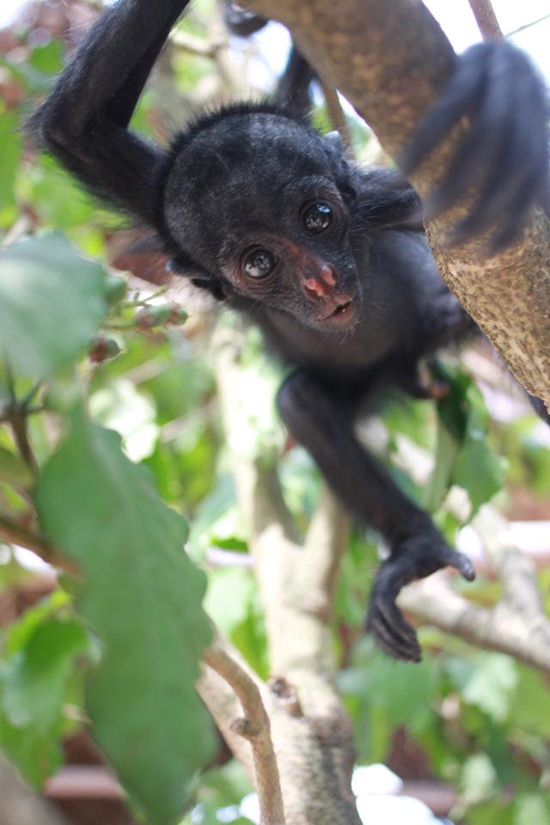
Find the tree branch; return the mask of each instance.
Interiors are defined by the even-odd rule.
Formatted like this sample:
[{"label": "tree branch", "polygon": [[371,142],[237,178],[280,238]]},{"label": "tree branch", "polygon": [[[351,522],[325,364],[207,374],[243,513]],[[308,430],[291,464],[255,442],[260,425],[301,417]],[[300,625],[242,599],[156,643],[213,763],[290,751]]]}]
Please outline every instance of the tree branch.
[{"label": "tree branch", "polygon": [[[298,542],[295,526],[284,502],[276,471],[260,461],[235,453],[233,458],[239,501],[248,526],[249,542],[265,610],[270,659],[273,676],[263,693],[265,708],[270,718],[273,741],[278,762],[287,824],[295,825],[361,825],[350,786],[354,757],[351,725],[334,685],[335,667],[329,621],[332,596],[338,561],[345,543],[345,532],[340,531],[346,519],[328,494],[323,494],[304,547]],[[227,445],[235,447],[241,424],[234,398],[243,395],[239,358],[243,335],[233,330],[223,329],[216,334],[214,343],[217,379]]]},{"label": "tree branch", "polygon": [[398,599],[400,607],[422,622],[430,624],[485,649],[503,652],[550,675],[550,622],[546,616],[533,562],[512,543],[508,523],[493,509],[486,506],[481,511],[474,523],[495,565],[503,586],[501,601],[490,609],[478,606],[456,594],[449,586],[447,573],[439,574],[411,585],[402,592]]},{"label": "tree branch", "polygon": [[469,4],[476,20],[479,29],[484,39],[502,39],[503,35],[502,31],[490,0],[469,0]]},{"label": "tree branch", "polygon": [[249,741],[252,749],[255,775],[255,785],[258,793],[262,825],[284,825],[284,815],[278,769],[270,733],[270,724],[258,686],[245,670],[229,652],[219,637],[211,647],[206,650],[203,657],[204,662],[217,672],[232,687],[242,706],[245,716],[232,719],[231,726],[232,730]]}]

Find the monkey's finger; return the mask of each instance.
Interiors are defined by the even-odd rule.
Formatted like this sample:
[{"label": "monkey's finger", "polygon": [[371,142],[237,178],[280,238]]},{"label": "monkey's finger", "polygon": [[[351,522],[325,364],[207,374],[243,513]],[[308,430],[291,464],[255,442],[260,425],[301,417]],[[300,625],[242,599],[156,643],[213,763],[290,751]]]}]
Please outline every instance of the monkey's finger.
[{"label": "monkey's finger", "polygon": [[[493,126],[500,135],[500,146],[493,148],[493,158],[479,198],[471,212],[458,226],[454,236],[463,239],[486,230],[491,225],[504,220],[504,233],[515,237],[528,216],[529,209],[536,201],[541,191],[541,182],[548,176],[548,152],[543,121],[539,122],[539,128],[533,128],[532,117],[529,122],[516,118],[512,110]],[[532,80],[521,76],[511,82],[513,99],[529,95]]]},{"label": "monkey's finger", "polygon": [[437,146],[466,112],[474,109],[483,91],[483,69],[486,59],[485,49],[482,45],[472,47],[462,57],[457,59],[457,67],[455,73],[437,101],[427,114],[398,160],[399,165],[406,175],[414,171],[431,151]]},{"label": "monkey's finger", "polygon": [[393,566],[391,562],[380,568],[376,577],[367,618],[367,624],[379,635],[383,637],[386,645],[391,647],[395,655],[403,659],[417,661],[420,654],[420,650],[415,631],[405,620],[395,601],[396,596],[405,582],[402,571],[398,572],[399,568]]},{"label": "monkey's finger", "polygon": [[453,240],[459,243],[476,233],[482,231],[489,225],[499,223],[499,229],[491,241],[490,251],[494,253],[515,241],[528,219],[530,210],[543,190],[543,181],[541,181],[541,171],[545,165],[546,147],[540,147],[538,152],[532,151],[532,158],[540,162],[527,168],[520,169],[514,174],[504,177],[509,179],[502,186],[495,188],[490,181],[471,213],[457,225],[453,233]]},{"label": "monkey's finger", "polygon": [[503,155],[507,148],[510,132],[514,125],[514,114],[510,109],[507,98],[494,89],[494,93],[488,91],[478,103],[478,110],[472,117],[472,125],[469,133],[460,146],[447,172],[443,183],[428,199],[426,206],[426,216],[428,220],[449,209],[471,186],[482,183],[487,176],[488,165],[503,168]]},{"label": "monkey's finger", "polygon": [[475,570],[471,560],[465,554],[452,550],[450,547],[448,551],[444,556],[443,561],[443,565],[455,568],[467,581],[473,581],[476,577]]},{"label": "monkey's finger", "polygon": [[367,628],[373,635],[377,644],[389,655],[401,661],[419,662],[421,659],[421,651],[414,630],[410,627],[410,634],[405,638],[398,634],[393,627],[389,625],[383,613],[378,607],[378,605],[374,605],[372,611],[369,611],[369,616],[367,622]]}]

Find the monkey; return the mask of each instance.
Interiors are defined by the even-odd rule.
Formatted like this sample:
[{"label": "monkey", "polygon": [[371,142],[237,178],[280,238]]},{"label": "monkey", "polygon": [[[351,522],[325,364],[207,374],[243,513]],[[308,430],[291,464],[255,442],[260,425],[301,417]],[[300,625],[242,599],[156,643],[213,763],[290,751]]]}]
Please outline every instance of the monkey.
[{"label": "monkey", "polygon": [[[91,192],[152,228],[158,234],[175,271],[260,327],[270,352],[292,369],[277,394],[280,415],[296,441],[305,447],[348,512],[382,536],[390,553],[375,575],[365,626],[385,653],[404,661],[418,662],[422,656],[416,634],[395,603],[401,587],[449,565],[470,581],[475,576],[471,561],[448,545],[427,514],[408,498],[356,437],[357,418],[373,409],[388,387],[416,397],[430,397],[434,392],[417,378],[419,362],[476,327],[441,279],[424,235],[421,200],[400,170],[360,167],[349,160],[339,139],[315,132],[305,114],[312,71],[295,51],[273,100],[229,105],[196,118],[164,148],[129,130],[129,120],[168,33],[188,4],[185,0],[121,0],[104,11],[59,77],[51,94],[32,116],[28,127],[38,144],[61,161]],[[535,202],[547,199],[549,176],[544,86],[527,58],[506,41],[475,45],[456,60],[454,75],[412,140],[402,164],[409,173],[465,114],[472,126],[435,198],[435,211],[447,210],[472,182],[481,182],[480,197],[456,229],[454,240],[462,242],[491,229],[496,250],[517,236]]]}]

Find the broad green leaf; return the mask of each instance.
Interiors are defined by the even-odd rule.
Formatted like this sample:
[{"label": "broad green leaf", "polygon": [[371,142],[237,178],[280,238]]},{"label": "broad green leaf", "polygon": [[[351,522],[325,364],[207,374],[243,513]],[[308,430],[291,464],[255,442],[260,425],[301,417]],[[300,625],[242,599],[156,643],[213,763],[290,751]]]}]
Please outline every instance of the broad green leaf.
[{"label": "broad green leaf", "polygon": [[7,357],[16,372],[33,378],[44,378],[75,359],[86,346],[105,313],[104,286],[104,274],[100,265],[82,258],[61,234],[49,234],[41,237],[22,241],[0,251],[0,349]]},{"label": "broad green leaf", "polygon": [[172,823],[186,800],[191,776],[212,755],[213,745],[209,719],[194,690],[199,658],[211,635],[201,604],[206,577],[191,564],[183,549],[188,527],[178,515],[163,504],[152,486],[148,472],[130,462],[120,450],[120,438],[114,433],[92,425],[81,415],[75,416],[70,433],[43,470],[38,482],[36,501],[43,529],[58,546],[82,568],[85,578],[79,597],[79,610],[103,643],[102,658],[87,685],[87,707],[94,735],[118,771],[126,788],[154,825]]}]

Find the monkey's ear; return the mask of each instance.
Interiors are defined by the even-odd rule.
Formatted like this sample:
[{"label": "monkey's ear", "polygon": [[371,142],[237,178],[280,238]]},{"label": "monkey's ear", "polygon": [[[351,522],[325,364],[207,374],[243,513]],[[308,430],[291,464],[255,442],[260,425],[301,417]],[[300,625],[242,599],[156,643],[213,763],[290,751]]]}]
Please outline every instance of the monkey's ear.
[{"label": "monkey's ear", "polygon": [[182,252],[179,252],[168,260],[165,266],[166,271],[172,274],[185,277],[190,280],[193,285],[207,292],[214,297],[217,301],[221,301],[225,300],[225,295],[221,283],[209,274],[189,256]]},{"label": "monkey's ear", "polygon": [[195,286],[207,292],[211,295],[218,301],[223,301],[227,298],[219,281],[212,279],[191,278],[191,283]]}]

